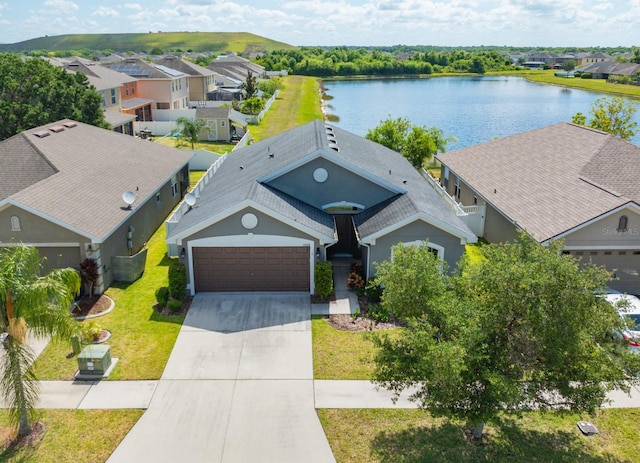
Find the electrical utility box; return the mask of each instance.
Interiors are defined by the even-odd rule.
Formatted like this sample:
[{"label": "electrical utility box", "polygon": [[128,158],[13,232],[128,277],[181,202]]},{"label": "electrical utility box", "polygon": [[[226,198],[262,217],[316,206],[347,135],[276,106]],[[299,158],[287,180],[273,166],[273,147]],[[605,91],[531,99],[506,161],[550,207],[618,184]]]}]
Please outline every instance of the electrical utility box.
[{"label": "electrical utility box", "polygon": [[111,359],[110,346],[98,344],[90,344],[85,347],[78,356],[79,375],[94,375],[100,377],[102,377],[111,365]]}]

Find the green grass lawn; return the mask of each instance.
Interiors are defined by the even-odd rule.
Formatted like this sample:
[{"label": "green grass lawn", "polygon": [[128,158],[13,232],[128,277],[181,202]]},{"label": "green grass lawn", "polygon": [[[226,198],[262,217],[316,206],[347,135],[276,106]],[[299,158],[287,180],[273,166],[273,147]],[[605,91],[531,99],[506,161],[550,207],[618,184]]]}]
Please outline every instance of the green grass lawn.
[{"label": "green grass lawn", "polygon": [[355,380],[369,380],[373,371],[373,358],[375,354],[375,348],[370,338],[370,332],[355,332],[338,330],[329,325],[323,316],[313,316],[312,321],[313,356],[314,378],[319,379],[342,380],[346,379]]},{"label": "green grass lawn", "polygon": [[248,126],[252,137],[256,142],[314,120],[322,120],[323,116],[320,105],[319,83],[317,78],[301,76],[288,76],[283,79],[284,88],[280,92],[276,100],[259,125],[252,125]]},{"label": "green grass lawn", "polygon": [[[111,347],[111,357],[120,359],[109,380],[135,380],[160,378],[172,349],[184,319],[184,316],[162,316],[154,310],[156,289],[167,285],[168,267],[170,260],[166,255],[165,228],[163,223],[149,241],[146,266],[142,277],[133,283],[114,283],[105,293],[115,301],[115,309],[107,315],[81,323],[94,322],[113,333],[107,344]],[[42,380],[72,380],[77,367],[77,357],[72,354],[70,343],[66,341],[52,341],[34,364],[37,377]],[[190,181],[192,186],[202,177],[204,171],[191,172]]]},{"label": "green grass lawn", "polygon": [[[194,144],[194,149],[210,151],[221,155],[228,153],[234,149],[235,145],[234,143],[221,142],[215,141],[200,141],[195,143]],[[154,139],[154,142],[165,146],[174,147],[185,150],[191,150],[191,143],[173,137],[168,136],[164,137],[158,137]]]},{"label": "green grass lawn", "polygon": [[6,410],[0,410],[0,436],[3,440],[0,444],[0,462],[60,463],[65,462],[102,463],[108,458],[142,414],[143,410],[39,410],[39,419],[45,426],[45,432],[42,438],[34,445],[17,448],[6,448],[5,438],[11,439],[15,432],[9,425],[8,414]]},{"label": "green grass lawn", "polygon": [[[485,436],[480,444],[471,440],[463,422],[433,417],[423,410],[357,409],[321,409],[318,413],[332,449],[338,463],[417,463],[426,462],[453,463],[478,462],[505,463],[509,462],[546,463],[550,462],[559,463],[630,463],[638,461],[640,453],[640,409],[619,409],[601,410],[593,416],[572,414],[546,413],[526,413],[522,418],[500,417],[498,422],[485,427]],[[584,419],[593,422],[600,431],[597,435],[588,437],[581,435],[575,423]]]},{"label": "green grass lawn", "polygon": [[555,70],[546,70],[544,71],[515,71],[507,73],[503,72],[491,73],[486,74],[509,75],[519,76],[531,81],[539,83],[550,84],[574,88],[608,94],[636,98],[640,98],[640,86],[629,85],[609,83],[605,80],[601,79],[592,79],[570,78],[562,76],[555,76]]}]

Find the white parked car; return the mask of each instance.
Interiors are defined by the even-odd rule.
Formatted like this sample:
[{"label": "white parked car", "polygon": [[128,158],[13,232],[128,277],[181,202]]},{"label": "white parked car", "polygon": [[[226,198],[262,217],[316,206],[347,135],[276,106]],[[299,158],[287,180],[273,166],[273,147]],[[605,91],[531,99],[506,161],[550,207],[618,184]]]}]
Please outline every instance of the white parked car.
[{"label": "white parked car", "polygon": [[606,299],[617,309],[619,314],[625,319],[626,328],[619,333],[622,338],[629,346],[633,350],[637,353],[640,353],[640,299],[633,295],[623,294],[611,291],[606,295]]}]

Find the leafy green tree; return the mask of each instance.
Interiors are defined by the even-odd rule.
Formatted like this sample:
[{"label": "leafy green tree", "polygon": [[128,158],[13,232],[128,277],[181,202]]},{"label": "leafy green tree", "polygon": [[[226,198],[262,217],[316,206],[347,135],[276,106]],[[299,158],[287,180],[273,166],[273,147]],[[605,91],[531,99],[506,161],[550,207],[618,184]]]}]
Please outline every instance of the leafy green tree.
[{"label": "leafy green tree", "polygon": [[281,90],[283,88],[283,84],[281,79],[272,77],[272,78],[260,82],[258,85],[259,90],[262,91],[265,98],[270,98],[277,90]]},{"label": "leafy green tree", "polygon": [[628,99],[617,97],[600,97],[593,102],[590,109],[592,118],[587,124],[586,117],[583,113],[579,112],[574,115],[572,119],[573,124],[586,125],[595,129],[610,133],[622,139],[629,140],[638,133],[637,124],[632,119],[637,110],[637,104]]},{"label": "leafy green tree", "polygon": [[0,54],[0,126],[0,140],[8,138],[22,131],[62,119],[67,118],[106,128],[103,112],[101,108],[101,97],[89,83],[87,77],[81,73],[70,74],[61,67],[56,67],[41,58],[28,58],[24,60],[13,54]]},{"label": "leafy green tree", "polygon": [[254,97],[248,99],[241,102],[239,106],[242,113],[246,114],[255,115],[259,114],[265,107],[265,103],[263,99],[258,97]]},{"label": "leafy green tree", "polygon": [[249,69],[246,80],[242,83],[241,87],[243,90],[243,96],[244,100],[252,98],[258,93],[258,88],[257,79]]},{"label": "leafy green tree", "polygon": [[208,127],[203,119],[194,119],[182,116],[176,120],[180,133],[180,138],[187,141],[191,143],[191,149],[195,149],[195,143],[199,141],[199,135],[202,130],[208,130]]},{"label": "leafy green tree", "polygon": [[484,425],[504,411],[517,414],[529,410],[570,410],[578,412],[592,412],[606,400],[606,393],[616,387],[628,392],[640,369],[640,359],[627,349],[620,349],[612,333],[622,322],[615,309],[596,293],[605,289],[610,275],[601,268],[580,264],[574,257],[561,254],[563,244],[558,241],[545,248],[525,233],[518,242],[486,245],[481,248],[485,258],[461,262],[458,269],[450,276],[438,273],[440,264],[426,247],[396,245],[393,249],[394,259],[379,266],[375,282],[385,287],[381,306],[405,319],[407,327],[392,335],[376,336],[377,353],[373,378],[377,384],[398,394],[409,387],[414,390],[412,398],[432,414],[463,418],[472,427],[476,438],[482,437]]},{"label": "leafy green tree", "polygon": [[78,325],[70,316],[69,308],[74,296],[79,293],[81,281],[79,273],[72,269],[56,269],[43,276],[40,256],[36,248],[22,245],[0,248],[0,331],[7,334],[2,341],[4,353],[0,366],[0,390],[10,408],[12,421],[18,426],[18,438],[32,433],[31,423],[39,392],[37,380],[31,367],[35,358],[33,351],[27,343],[27,330],[38,336],[51,336],[61,339],[67,339],[78,330]]},{"label": "leafy green tree", "polygon": [[640,48],[634,48],[633,51],[632,57],[630,58],[630,62],[638,64],[640,64]]},{"label": "leafy green tree", "polygon": [[409,120],[401,117],[394,119],[390,117],[373,129],[368,131],[365,138],[380,144],[400,153],[415,167],[419,169],[425,165],[429,159],[439,152],[444,152],[448,143],[454,139],[445,137],[442,131],[435,127],[428,128],[421,126],[412,126]]},{"label": "leafy green tree", "polygon": [[562,63],[562,68],[567,74],[568,75],[570,71],[574,70],[576,66],[576,62],[573,60],[567,60]]}]

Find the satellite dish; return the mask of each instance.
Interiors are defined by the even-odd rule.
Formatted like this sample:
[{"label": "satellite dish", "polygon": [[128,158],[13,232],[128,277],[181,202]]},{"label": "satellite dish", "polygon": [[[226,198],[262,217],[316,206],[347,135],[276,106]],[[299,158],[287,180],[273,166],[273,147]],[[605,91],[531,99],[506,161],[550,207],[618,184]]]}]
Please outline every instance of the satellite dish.
[{"label": "satellite dish", "polygon": [[127,209],[131,209],[131,206],[134,202],[136,198],[135,194],[131,191],[127,191],[122,194],[122,198],[123,200],[127,205]]},{"label": "satellite dish", "polygon": [[184,198],[185,198],[185,201],[190,208],[196,203],[196,196],[192,193],[187,193]]}]

